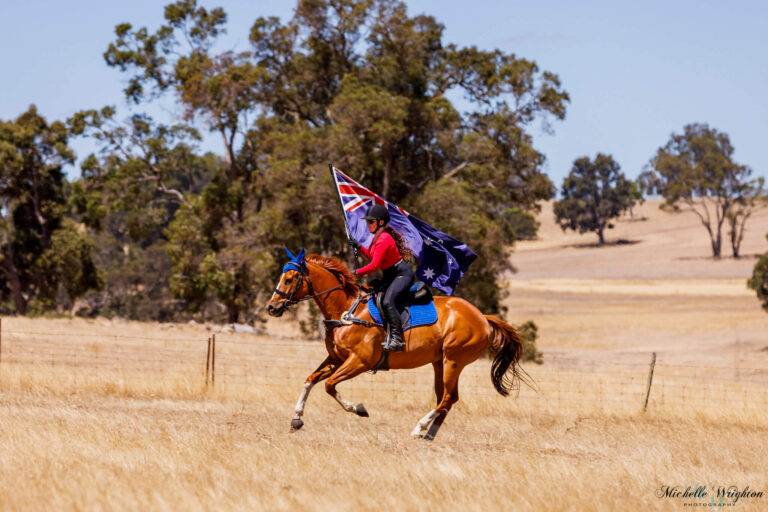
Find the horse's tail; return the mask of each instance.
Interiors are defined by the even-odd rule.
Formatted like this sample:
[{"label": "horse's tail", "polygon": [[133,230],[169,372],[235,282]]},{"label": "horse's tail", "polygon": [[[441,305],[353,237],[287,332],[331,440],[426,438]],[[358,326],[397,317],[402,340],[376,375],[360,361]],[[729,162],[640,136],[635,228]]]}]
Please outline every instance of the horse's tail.
[{"label": "horse's tail", "polygon": [[491,380],[497,392],[506,397],[513,388],[519,390],[520,381],[533,388],[531,378],[520,365],[520,358],[523,352],[523,344],[517,331],[513,326],[497,317],[492,315],[484,315],[492,329],[489,350],[493,358],[491,369]]}]

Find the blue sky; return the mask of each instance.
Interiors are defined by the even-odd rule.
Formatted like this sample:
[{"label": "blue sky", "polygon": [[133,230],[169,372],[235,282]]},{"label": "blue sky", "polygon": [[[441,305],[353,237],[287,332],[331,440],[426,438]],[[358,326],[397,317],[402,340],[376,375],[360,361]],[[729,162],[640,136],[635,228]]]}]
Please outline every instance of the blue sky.
[{"label": "blue sky", "polygon": [[[553,124],[554,134],[548,135],[537,125],[532,128],[536,147],[548,157],[545,170],[558,187],[577,157],[611,153],[629,177],[635,177],[658,148],[687,123],[704,122],[730,135],[738,162],[751,166],[756,175],[768,177],[768,153],[763,151],[768,133],[768,29],[768,2],[735,0],[731,2],[682,0],[631,2],[609,1],[501,1],[407,0],[410,14],[429,12],[445,25],[444,41],[487,49],[497,48],[536,61],[541,69],[557,73],[571,97],[566,119]],[[121,1],[0,0],[0,119],[15,118],[33,102],[48,120],[63,119],[82,109],[115,104],[126,117],[130,111],[121,93],[126,77],[105,65],[102,54],[114,37],[113,27],[122,21],[154,29],[161,22],[164,2],[143,0]],[[249,29],[255,17],[273,15],[286,19],[292,12],[295,2],[270,0],[248,1],[200,2],[207,7],[223,6],[230,17],[223,46],[245,49]],[[80,159],[94,148],[86,142],[74,143]],[[155,112],[173,111],[173,105],[157,106]],[[206,144],[218,152],[216,138]],[[70,170],[70,177],[80,176],[78,167]]]}]

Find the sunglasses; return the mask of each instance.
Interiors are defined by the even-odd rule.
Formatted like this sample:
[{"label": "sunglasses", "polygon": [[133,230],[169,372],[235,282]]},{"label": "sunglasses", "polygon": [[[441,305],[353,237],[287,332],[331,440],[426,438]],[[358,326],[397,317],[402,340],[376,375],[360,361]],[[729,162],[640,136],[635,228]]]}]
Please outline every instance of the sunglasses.
[{"label": "sunglasses", "polygon": [[366,224],[373,224],[377,222],[377,220],[375,219],[366,219]]}]

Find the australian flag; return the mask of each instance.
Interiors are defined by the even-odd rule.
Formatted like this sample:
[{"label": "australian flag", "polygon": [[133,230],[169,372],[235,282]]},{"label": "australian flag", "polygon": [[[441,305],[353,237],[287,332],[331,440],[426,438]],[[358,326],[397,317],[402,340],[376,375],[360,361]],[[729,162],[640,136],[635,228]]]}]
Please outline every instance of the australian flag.
[{"label": "australian flag", "polygon": [[477,256],[466,244],[440,231],[397,206],[387,201],[352,179],[336,168],[332,167],[335,184],[340,195],[350,236],[362,245],[368,247],[374,238],[361,219],[372,204],[386,205],[390,214],[390,225],[402,235],[414,255],[418,258],[419,263],[416,273],[418,278],[430,286],[451,296],[460,279]]}]

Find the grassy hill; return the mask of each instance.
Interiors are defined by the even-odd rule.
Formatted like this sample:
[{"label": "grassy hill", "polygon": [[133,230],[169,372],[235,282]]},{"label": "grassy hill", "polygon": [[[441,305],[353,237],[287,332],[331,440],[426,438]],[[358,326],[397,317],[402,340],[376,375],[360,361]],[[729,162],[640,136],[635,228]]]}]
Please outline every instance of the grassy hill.
[{"label": "grassy hill", "polygon": [[693,213],[670,214],[659,209],[660,200],[650,200],[634,211],[635,221],[627,217],[620,218],[607,236],[608,245],[596,247],[596,235],[564,232],[555,224],[550,202],[545,205],[539,217],[541,224],[539,240],[520,242],[511,258],[518,271],[509,277],[508,317],[513,321],[531,318],[539,325],[541,334],[540,346],[546,354],[563,353],[584,355],[584,351],[611,351],[613,357],[624,357],[629,353],[658,351],[661,357],[680,362],[699,362],[709,364],[738,364],[748,361],[754,364],[768,365],[768,315],[761,310],[753,291],[745,287],[755,262],[755,256],[768,250],[768,208],[755,212],[748,223],[740,260],[731,259],[729,246],[724,247],[722,260],[711,258],[708,234]]}]

